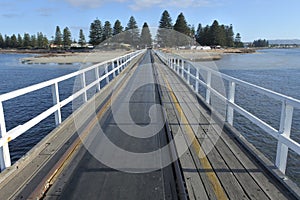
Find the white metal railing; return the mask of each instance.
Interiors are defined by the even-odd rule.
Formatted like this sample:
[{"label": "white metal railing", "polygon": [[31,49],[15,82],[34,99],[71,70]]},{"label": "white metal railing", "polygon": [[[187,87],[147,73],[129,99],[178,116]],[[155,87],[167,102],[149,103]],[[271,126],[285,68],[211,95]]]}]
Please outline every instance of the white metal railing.
[{"label": "white metal railing", "polygon": [[[113,76],[113,78],[117,75],[129,64],[132,59],[141,54],[145,52],[145,50],[138,50],[140,51],[133,52],[126,55],[122,56],[100,63],[93,65],[89,67],[54,79],[37,84],[21,89],[17,90],[4,94],[0,95],[0,159],[1,171],[10,166],[11,166],[11,162],[9,148],[8,143],[24,133],[54,113],[55,115],[55,122],[57,126],[62,122],[61,112],[61,108],[65,106],[72,101],[84,94],[84,102],[88,101],[87,91],[93,87],[97,86],[97,91],[100,91],[100,82],[105,79],[108,84],[110,80],[109,77]],[[41,113],[37,116],[31,119],[25,123],[18,126],[8,131],[6,130],[5,117],[3,106],[3,102],[13,99],[22,95],[27,94],[47,87],[51,87],[52,89],[53,106],[49,108],[45,111]],[[78,91],[63,100],[60,100],[59,83],[78,76],[81,78],[82,84],[82,88]],[[86,82],[86,73],[92,71],[95,75],[96,79],[91,83],[87,85]],[[105,74],[101,76],[100,73],[100,67],[105,67]]]},{"label": "white metal railing", "polygon": [[[199,87],[200,85],[204,87],[206,91],[205,100],[209,105],[211,102],[211,92],[226,103],[226,115],[225,120],[231,125],[233,125],[234,111],[235,111],[242,115],[262,129],[277,140],[278,144],[277,145],[276,159],[275,164],[281,172],[285,173],[287,164],[288,150],[291,149],[300,156],[300,144],[294,140],[290,138],[293,115],[294,108],[300,109],[300,100],[269,90],[264,88],[238,79],[216,71],[203,66],[199,67],[194,67],[192,63],[185,60],[177,56],[169,54],[165,54],[159,51],[155,51],[158,56],[174,71],[186,81],[190,86],[191,84],[190,80],[193,79],[195,83],[194,91],[199,94]],[[278,101],[282,101],[282,107],[279,130],[276,129],[235,103],[235,90],[237,84],[243,87],[267,96]],[[229,82],[229,87],[227,93],[227,97],[223,95],[214,88],[211,85],[212,76],[220,77]],[[204,70],[206,75],[206,81],[201,81],[199,70]],[[191,68],[196,71],[195,76],[191,72]],[[185,72],[186,78],[184,75]]]}]

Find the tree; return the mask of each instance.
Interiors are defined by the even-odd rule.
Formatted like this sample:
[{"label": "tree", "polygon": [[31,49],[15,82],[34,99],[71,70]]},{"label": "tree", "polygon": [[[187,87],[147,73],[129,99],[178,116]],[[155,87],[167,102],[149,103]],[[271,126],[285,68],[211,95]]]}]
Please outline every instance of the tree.
[{"label": "tree", "polygon": [[0,32],[0,48],[4,48],[5,44],[4,41],[2,34]]},{"label": "tree", "polygon": [[152,44],[152,40],[150,31],[147,23],[145,22],[142,29],[141,36],[141,47],[150,47]]},{"label": "tree", "polygon": [[241,38],[240,33],[237,33],[235,38],[235,42],[233,43],[235,43],[235,47],[241,48],[239,47],[244,47],[243,43],[241,42]]},{"label": "tree", "polygon": [[174,28],[173,27],[172,22],[172,20],[167,10],[165,10],[162,14],[159,24],[159,28],[170,29]]},{"label": "tree", "polygon": [[12,44],[10,44],[12,48],[17,48],[17,38],[15,34],[13,34],[10,39],[12,41],[10,43]]},{"label": "tree", "polygon": [[43,41],[44,37],[42,33],[43,32],[38,32],[37,35],[37,47],[39,48],[43,48]]},{"label": "tree", "polygon": [[62,45],[62,34],[60,30],[60,27],[58,26],[56,26],[55,38],[54,39],[54,44],[60,46]]},{"label": "tree", "polygon": [[217,20],[214,20],[214,21],[211,27],[210,28],[210,45],[220,45],[220,41],[221,37],[220,32],[221,30],[219,24]]},{"label": "tree", "polygon": [[123,33],[123,28],[120,21],[119,20],[115,20],[117,21],[114,23],[113,31],[113,35],[116,35],[121,33],[122,31]]},{"label": "tree", "polygon": [[49,42],[47,37],[46,36],[45,34],[43,38],[43,43],[42,47],[44,48],[48,48],[49,46]]},{"label": "tree", "polygon": [[233,47],[234,45],[234,34],[232,24],[228,27],[227,25],[226,30],[226,46],[229,47]]},{"label": "tree", "polygon": [[103,41],[108,39],[112,37],[112,32],[111,23],[108,21],[106,21],[103,28]]},{"label": "tree", "polygon": [[71,45],[72,41],[71,37],[71,33],[68,27],[65,27],[63,31],[63,44],[64,48],[69,47]]},{"label": "tree", "polygon": [[159,26],[157,34],[157,40],[158,44],[162,47],[169,47],[173,46],[173,39],[172,32],[171,30],[173,29],[172,20],[167,10],[165,10],[162,14],[161,18],[159,22]]},{"label": "tree", "polygon": [[30,40],[30,46],[34,48],[37,46],[37,39],[35,35],[31,35]]},{"label": "tree", "polygon": [[86,43],[85,36],[82,29],[80,29],[79,34],[79,39],[78,43],[82,46],[84,46]]},{"label": "tree", "polygon": [[92,44],[94,46],[99,45],[103,40],[102,41],[103,36],[103,32],[101,22],[99,19],[95,19],[93,23],[91,23],[90,28],[90,34],[89,36],[90,40],[90,44]]},{"label": "tree", "polygon": [[268,47],[269,46],[269,42],[268,41],[264,39],[265,40],[259,39],[258,40],[254,40],[253,45],[255,47]]},{"label": "tree", "polygon": [[30,37],[31,36],[27,33],[24,33],[23,42],[23,47],[25,48],[29,48],[31,44]]},{"label": "tree", "polygon": [[201,42],[203,31],[202,26],[199,22],[195,35],[196,43],[197,41],[200,45],[202,41]]},{"label": "tree", "polygon": [[18,33],[17,42],[17,46],[18,48],[23,47],[23,39],[21,35],[19,34]]},{"label": "tree", "polygon": [[125,29],[126,32],[125,37],[125,42],[132,45],[133,47],[137,47],[139,43],[140,37],[138,28],[137,23],[134,17],[132,16],[131,16],[128,23],[126,28]]},{"label": "tree", "polygon": [[188,26],[184,16],[183,13],[182,14],[181,12],[177,18],[176,23],[174,25],[174,30],[187,35],[190,35],[191,32],[189,27]]}]

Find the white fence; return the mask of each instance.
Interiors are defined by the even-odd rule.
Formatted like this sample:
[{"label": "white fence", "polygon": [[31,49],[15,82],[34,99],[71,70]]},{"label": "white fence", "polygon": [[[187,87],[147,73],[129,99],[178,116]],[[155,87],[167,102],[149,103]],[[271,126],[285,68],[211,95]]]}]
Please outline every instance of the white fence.
[{"label": "white fence", "polygon": [[[188,83],[188,85],[191,85],[191,79],[195,80],[195,87],[192,88],[199,94],[199,87],[202,86],[206,89],[205,101],[209,104],[211,103],[211,92],[226,103],[226,121],[233,126],[234,110],[255,124],[278,141],[276,159],[275,164],[281,172],[285,173],[287,164],[288,150],[290,149],[300,155],[300,144],[290,138],[293,115],[294,108],[300,109],[300,100],[295,99],[255,85],[235,78],[221,73],[205,67],[198,68],[193,66],[193,64],[177,56],[166,54],[156,50],[156,54],[172,69]],[[279,130],[276,129],[235,103],[235,90],[237,84],[243,87],[267,96],[275,100],[282,102],[282,107]],[[229,82],[229,87],[227,93],[227,97],[223,95],[214,88],[211,85],[212,76],[220,77]],[[206,81],[201,81],[199,70],[202,70],[206,72]],[[196,71],[195,75],[191,73],[191,68]]]},{"label": "white fence", "polygon": [[[11,166],[11,162],[9,148],[8,143],[24,133],[54,113],[55,115],[55,122],[57,126],[62,122],[61,112],[61,108],[65,106],[80,96],[84,95],[84,101],[86,102],[88,99],[87,91],[92,88],[96,86],[98,91],[100,91],[100,82],[106,79],[106,83],[109,83],[111,76],[115,77],[129,64],[132,59],[141,54],[146,50],[141,50],[126,55],[115,58],[111,60],[100,63],[64,76],[60,77],[47,81],[34,85],[21,89],[4,94],[0,95],[0,159],[1,171],[10,166]],[[49,108],[44,112],[24,123],[8,131],[6,130],[5,117],[3,106],[3,102],[7,101],[26,94],[42,89],[47,87],[51,87],[52,89],[53,106]],[[78,76],[81,77],[82,83],[81,89],[63,100],[60,100],[60,96],[59,85],[62,81],[65,81]],[[95,75],[96,79],[91,83],[87,85],[86,82],[86,73],[93,71]],[[101,66],[105,68],[105,74],[101,77],[100,71]]]}]

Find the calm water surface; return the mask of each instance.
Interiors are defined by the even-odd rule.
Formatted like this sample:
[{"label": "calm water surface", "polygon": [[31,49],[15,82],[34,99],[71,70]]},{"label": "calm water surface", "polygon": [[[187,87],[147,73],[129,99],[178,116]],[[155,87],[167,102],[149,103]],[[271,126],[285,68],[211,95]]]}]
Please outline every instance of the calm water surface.
[{"label": "calm water surface", "polygon": [[[21,64],[20,59],[24,57],[32,56],[33,55],[15,54],[0,54],[0,94],[8,92],[58,77],[76,71],[80,68],[79,64],[69,65],[45,64]],[[15,127],[26,122],[52,106],[52,97],[51,88],[50,87],[7,101],[3,103],[7,130],[10,130]],[[51,116],[13,141],[9,143],[10,147],[12,162],[16,161],[27,152],[44,137],[55,127],[55,121],[54,116]],[[64,91],[60,95],[60,97],[67,97],[72,93],[74,80],[63,82],[59,87]],[[64,119],[71,113],[72,109],[71,104],[62,109],[62,115]]]}]

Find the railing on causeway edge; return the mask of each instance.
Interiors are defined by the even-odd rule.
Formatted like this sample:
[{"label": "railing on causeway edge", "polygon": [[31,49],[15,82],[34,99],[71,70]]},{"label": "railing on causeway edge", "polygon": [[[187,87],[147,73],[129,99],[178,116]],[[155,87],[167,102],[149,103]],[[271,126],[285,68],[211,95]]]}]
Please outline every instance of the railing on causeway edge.
[{"label": "railing on causeway edge", "polygon": [[[122,56],[97,64],[91,66],[87,68],[47,81],[34,85],[21,89],[4,94],[0,95],[0,159],[1,171],[10,166],[11,166],[11,162],[9,148],[8,143],[24,133],[54,113],[55,115],[55,122],[57,126],[62,122],[61,112],[61,108],[65,106],[72,101],[80,96],[84,95],[84,101],[86,102],[88,99],[87,91],[93,87],[97,86],[97,91],[100,91],[100,82],[105,79],[108,84],[110,80],[109,77],[111,76],[115,77],[129,64],[132,59],[144,52],[144,50],[138,50],[140,51],[133,52],[126,55]],[[49,108],[44,112],[33,118],[25,123],[14,128],[8,131],[6,130],[5,117],[3,107],[3,102],[20,96],[29,93],[45,88],[46,87],[51,87],[52,89],[53,106]],[[59,83],[72,78],[80,76],[82,81],[82,85],[81,89],[63,100],[60,100],[59,91]],[[94,70],[96,80],[91,83],[87,85],[86,82],[86,73]],[[100,76],[99,67],[105,67],[105,74],[102,76]]]},{"label": "railing on causeway edge", "polygon": [[[300,100],[295,99],[255,85],[235,78],[221,73],[203,66],[199,67],[194,67],[192,63],[185,60],[174,55],[165,54],[157,50],[156,53],[169,67],[179,75],[191,86],[191,79],[195,80],[195,87],[192,89],[199,94],[199,86],[202,85],[206,91],[205,100],[209,105],[211,101],[211,92],[226,103],[226,121],[233,126],[234,110],[245,117],[262,129],[278,141],[277,148],[276,159],[275,164],[281,172],[285,173],[287,164],[288,150],[290,149],[300,155],[300,144],[290,138],[293,114],[294,108],[300,109]],[[235,103],[235,90],[236,84],[246,88],[249,88],[254,91],[267,96],[271,98],[282,102],[282,107],[279,130],[276,129]],[[229,88],[227,92],[227,97],[223,95],[211,86],[212,76],[216,76],[228,81],[229,83]],[[204,70],[206,73],[206,81],[201,81],[199,70]],[[191,67],[193,67],[196,71],[195,75],[191,73]]]}]

